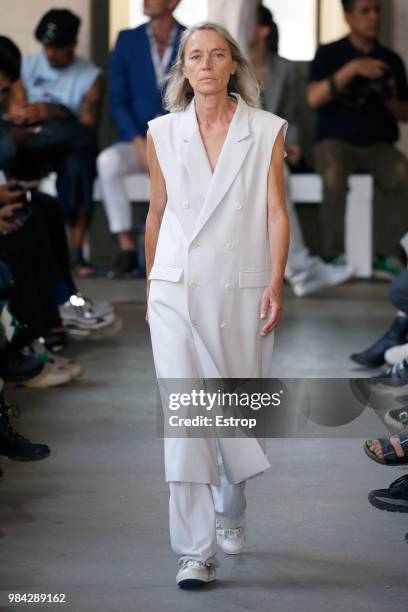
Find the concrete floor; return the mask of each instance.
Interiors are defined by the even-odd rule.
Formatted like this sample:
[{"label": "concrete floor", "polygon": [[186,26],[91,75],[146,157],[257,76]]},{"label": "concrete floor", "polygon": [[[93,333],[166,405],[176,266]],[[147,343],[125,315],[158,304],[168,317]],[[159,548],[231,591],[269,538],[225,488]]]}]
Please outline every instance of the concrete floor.
[{"label": "concrete floor", "polygon": [[[82,380],[63,388],[44,391],[17,390],[8,394],[22,410],[16,427],[34,440],[47,442],[53,451],[49,460],[23,465],[3,460],[4,476],[0,485],[0,611],[18,609],[7,605],[6,593],[15,590],[22,592],[66,593],[67,603],[63,608],[77,612],[141,612],[209,610],[222,612],[252,610],[286,612],[387,611],[404,612],[408,610],[407,567],[408,544],[403,540],[408,527],[407,516],[379,512],[367,503],[367,490],[385,486],[404,472],[396,468],[385,468],[369,461],[361,450],[361,439],[280,439],[267,442],[273,467],[265,475],[248,483],[248,539],[245,553],[233,559],[221,555],[217,583],[201,593],[183,592],[175,587],[176,559],[169,547],[167,521],[167,485],[163,482],[162,443],[156,436],[156,413],[154,372],[144,314],[142,281],[128,282],[96,280],[83,282],[83,290],[92,296],[113,299],[125,324],[121,333],[107,341],[74,343],[66,353],[77,357],[87,370]],[[296,299],[286,290],[285,315],[275,343],[276,376],[296,377],[319,376],[343,377],[363,374],[348,361],[349,352],[364,348],[387,326],[393,313],[386,299],[386,284],[355,283],[306,299]],[[36,606],[42,610],[59,610],[62,605]]]}]

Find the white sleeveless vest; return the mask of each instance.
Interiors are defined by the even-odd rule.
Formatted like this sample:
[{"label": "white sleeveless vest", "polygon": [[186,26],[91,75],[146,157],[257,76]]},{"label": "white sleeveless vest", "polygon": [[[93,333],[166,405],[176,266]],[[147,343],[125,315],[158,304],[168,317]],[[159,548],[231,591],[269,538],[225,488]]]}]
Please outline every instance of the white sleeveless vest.
[{"label": "white sleeveless vest", "polygon": [[[150,121],[149,126],[158,159],[166,184],[167,202],[161,225],[155,257],[150,276],[151,283],[148,303],[149,321],[156,372],[159,379],[182,378],[255,378],[270,377],[273,345],[273,333],[261,338],[260,304],[263,291],[272,278],[267,220],[267,180],[274,143],[281,129],[286,133],[287,122],[274,114],[248,106],[239,95],[234,94],[239,101],[213,175],[200,133],[193,100],[184,112],[172,113]],[[165,444],[166,479],[219,484],[215,448],[211,440],[193,439],[166,439]],[[231,482],[241,481],[265,470],[270,465],[258,441],[253,439],[221,439],[220,443],[227,474]]]}]

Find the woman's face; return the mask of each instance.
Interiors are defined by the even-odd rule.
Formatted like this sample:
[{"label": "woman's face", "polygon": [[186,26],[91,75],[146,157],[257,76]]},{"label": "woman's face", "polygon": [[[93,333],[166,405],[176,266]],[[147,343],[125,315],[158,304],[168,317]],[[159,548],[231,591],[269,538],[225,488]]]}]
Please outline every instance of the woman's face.
[{"label": "woman's face", "polygon": [[195,92],[208,95],[221,93],[226,89],[231,76],[235,71],[237,63],[233,61],[228,43],[221,35],[214,31],[210,30],[198,30],[190,36],[186,45],[183,68],[183,72]]}]

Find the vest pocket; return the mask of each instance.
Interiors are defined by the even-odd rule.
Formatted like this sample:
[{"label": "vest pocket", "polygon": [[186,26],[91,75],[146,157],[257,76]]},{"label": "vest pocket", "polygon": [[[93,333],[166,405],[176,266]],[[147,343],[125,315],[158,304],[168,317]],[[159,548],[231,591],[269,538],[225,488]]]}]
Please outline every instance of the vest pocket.
[{"label": "vest pocket", "polygon": [[149,275],[149,280],[164,280],[172,282],[178,282],[182,275],[183,271],[183,267],[174,266],[170,265],[158,264],[154,264]]},{"label": "vest pocket", "polygon": [[272,270],[266,270],[264,271],[255,272],[243,271],[239,272],[239,288],[250,288],[265,287],[269,285],[271,277]]}]

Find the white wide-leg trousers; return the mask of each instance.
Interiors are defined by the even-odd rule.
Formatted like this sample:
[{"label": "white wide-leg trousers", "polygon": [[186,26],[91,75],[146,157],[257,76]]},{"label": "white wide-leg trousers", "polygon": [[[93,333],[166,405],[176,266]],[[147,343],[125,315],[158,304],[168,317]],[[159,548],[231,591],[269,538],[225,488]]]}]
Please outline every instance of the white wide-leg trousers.
[{"label": "white wide-leg trousers", "polygon": [[216,445],[220,480],[220,486],[206,484],[183,482],[169,482],[170,491],[169,510],[170,534],[171,548],[180,556],[179,563],[188,558],[209,564],[218,565],[215,556],[217,551],[216,528],[233,528],[245,526],[245,511],[246,507],[245,488],[245,481],[237,484],[230,483],[227,478],[218,444]]}]

